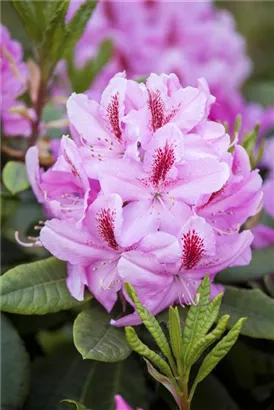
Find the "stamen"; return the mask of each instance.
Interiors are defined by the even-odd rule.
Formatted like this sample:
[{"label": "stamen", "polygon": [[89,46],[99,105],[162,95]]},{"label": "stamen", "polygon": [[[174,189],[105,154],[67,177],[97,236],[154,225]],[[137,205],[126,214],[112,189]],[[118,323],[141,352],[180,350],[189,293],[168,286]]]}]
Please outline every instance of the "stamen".
[{"label": "stamen", "polygon": [[42,243],[40,242],[39,237],[28,237],[28,239],[32,242],[23,242],[19,237],[19,233],[17,230],[15,233],[15,238],[18,244],[25,247],[42,247]]},{"label": "stamen", "polygon": [[103,290],[112,290],[115,286],[121,282],[121,280],[120,279],[114,280],[110,282],[109,283],[107,286],[104,286],[103,282],[105,281],[102,279],[100,281],[100,288]]},{"label": "stamen", "polygon": [[179,296],[179,300],[180,304],[184,307],[184,305],[182,302],[182,297],[184,300],[185,304],[189,305],[191,304],[195,306],[197,306],[199,302],[200,296],[200,294],[199,293],[195,293],[195,295],[193,297],[189,288],[190,284],[196,285],[195,281],[193,281],[190,279],[181,277],[179,274],[178,277],[177,275],[178,280],[183,287],[184,293],[182,293],[180,292]]}]

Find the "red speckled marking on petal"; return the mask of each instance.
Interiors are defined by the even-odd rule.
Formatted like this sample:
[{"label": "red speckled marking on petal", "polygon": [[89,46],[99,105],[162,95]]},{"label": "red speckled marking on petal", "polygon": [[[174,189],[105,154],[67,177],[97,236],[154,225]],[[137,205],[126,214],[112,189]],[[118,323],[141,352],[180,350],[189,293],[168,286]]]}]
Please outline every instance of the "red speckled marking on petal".
[{"label": "red speckled marking on petal", "polygon": [[205,252],[204,242],[202,238],[201,239],[195,230],[190,230],[187,234],[183,234],[182,240],[183,242],[182,266],[184,268],[188,270],[189,270],[196,266],[203,256]]},{"label": "red speckled marking on petal", "polygon": [[152,167],[152,172],[151,181],[154,186],[157,186],[159,183],[164,181],[166,177],[169,170],[171,169],[175,162],[175,155],[173,146],[168,144],[168,142],[167,141],[164,147],[165,148],[157,148],[155,151],[154,157],[154,161]]},{"label": "red speckled marking on petal", "polygon": [[120,128],[119,119],[119,93],[118,93],[111,97],[111,103],[108,105],[107,110],[107,115],[113,132],[118,141],[121,142],[122,138],[122,133]]},{"label": "red speckled marking on petal", "polygon": [[154,132],[165,124],[165,106],[160,94],[160,91],[153,92],[148,90],[148,105],[151,115],[151,126]]},{"label": "red speckled marking on petal", "polygon": [[113,249],[118,250],[119,247],[116,241],[114,231],[114,224],[115,220],[116,212],[108,208],[107,209],[103,209],[97,214],[97,218],[96,218],[98,226],[98,231],[103,240],[105,240],[109,246]]}]

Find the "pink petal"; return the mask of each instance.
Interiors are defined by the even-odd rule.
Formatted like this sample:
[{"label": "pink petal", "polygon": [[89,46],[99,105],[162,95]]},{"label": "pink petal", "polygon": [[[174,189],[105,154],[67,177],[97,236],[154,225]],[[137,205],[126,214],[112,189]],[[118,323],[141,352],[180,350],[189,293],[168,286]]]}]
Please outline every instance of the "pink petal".
[{"label": "pink petal", "polygon": [[182,179],[182,183],[170,189],[171,194],[176,198],[179,198],[190,204],[196,202],[202,194],[212,193],[221,189],[229,177],[229,166],[225,163],[221,163],[216,160],[209,158],[202,159],[189,161],[182,165],[180,165],[180,178]]},{"label": "pink petal", "polygon": [[115,410],[132,410],[132,409],[124,400],[120,395],[115,395]]},{"label": "pink petal", "polygon": [[102,125],[99,120],[99,111],[98,113],[99,105],[94,101],[89,99],[86,95],[73,93],[69,98],[67,102],[67,111],[69,120],[74,129],[80,136],[82,138],[90,144],[98,143],[98,134],[102,139],[109,138],[109,135]]},{"label": "pink petal", "polygon": [[118,276],[117,271],[117,261],[104,261],[91,264],[86,270],[87,274],[87,284],[89,289],[94,296],[104,307],[108,312],[110,312],[117,300],[117,293],[121,286],[121,281]]},{"label": "pink petal", "polygon": [[151,232],[155,232],[159,227],[159,217],[156,209],[152,207],[151,202],[152,201],[146,200],[144,201],[132,202],[126,205],[123,212],[124,220],[123,229],[123,233],[121,239],[121,244],[125,247],[130,246],[142,239],[145,235]]},{"label": "pink petal", "polygon": [[36,196],[37,200],[42,204],[45,200],[44,194],[41,188],[40,172],[39,163],[39,154],[38,147],[36,146],[32,146],[34,147],[29,148],[26,154],[26,159],[25,157],[26,165],[26,171],[27,169],[28,178],[34,193]]},{"label": "pink petal", "polygon": [[101,195],[91,204],[86,212],[86,216],[83,223],[87,228],[91,235],[99,244],[103,242],[105,247],[119,247],[117,242],[121,241],[121,230],[123,221],[122,210],[123,202],[120,196],[116,194],[112,194],[105,196]]},{"label": "pink petal", "polygon": [[85,285],[87,284],[86,275],[86,271],[84,267],[80,265],[71,265],[69,262],[67,265],[68,273],[68,277],[66,281],[67,286],[72,296],[79,301],[83,301],[84,299],[84,293]]},{"label": "pink petal", "polygon": [[51,221],[47,221],[40,234],[40,239],[44,247],[48,250],[55,256],[60,259],[74,264],[89,265],[91,262],[102,259],[111,259],[112,253],[108,250],[95,246],[89,234],[88,233],[78,229],[75,220],[62,220],[52,219]]},{"label": "pink petal", "polygon": [[177,262],[181,255],[181,250],[179,244],[177,240],[174,236],[164,232],[154,232],[156,233],[151,233],[145,236],[143,240],[139,243],[138,248],[142,252],[155,255],[158,261],[162,263],[172,263]]}]

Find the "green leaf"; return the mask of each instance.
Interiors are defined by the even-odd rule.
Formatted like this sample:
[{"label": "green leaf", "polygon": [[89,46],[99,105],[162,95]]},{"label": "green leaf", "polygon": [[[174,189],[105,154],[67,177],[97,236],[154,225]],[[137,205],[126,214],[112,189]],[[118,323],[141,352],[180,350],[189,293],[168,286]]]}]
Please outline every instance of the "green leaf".
[{"label": "green leaf", "polygon": [[57,330],[41,330],[35,337],[41,348],[43,352],[47,355],[49,355],[55,351],[56,351],[59,346],[71,345],[73,339],[72,330],[72,324],[68,323]]},{"label": "green leaf", "polygon": [[110,324],[110,316],[100,307],[96,306],[94,308],[81,312],[76,319],[74,323],[73,333],[75,346],[84,359],[88,359],[106,362],[115,362],[123,360],[129,356],[131,352],[131,350],[125,338],[124,331],[123,329],[115,327]]},{"label": "green leaf", "polygon": [[191,410],[239,410],[239,408],[231,397],[226,389],[220,381],[214,375],[210,375],[199,384],[196,390],[193,400],[191,404]]},{"label": "green leaf", "polygon": [[39,28],[35,19],[35,11],[34,2],[29,0],[12,0],[12,4],[18,15],[29,38],[35,41],[40,41],[42,37],[41,38],[42,34]]},{"label": "green leaf", "polygon": [[247,89],[247,96],[250,101],[254,100],[265,107],[267,107],[274,104],[274,82],[272,81],[256,81],[258,82],[254,82],[250,83],[248,88]]},{"label": "green leaf", "polygon": [[[242,389],[253,391],[260,385],[267,385],[274,381],[274,358],[272,350],[268,352],[266,348],[264,351],[257,349],[260,347],[255,345],[255,349],[250,344],[250,340],[245,343],[239,340],[226,357],[222,364],[222,370],[227,374],[228,378],[232,378],[238,386]],[[265,346],[266,345],[262,345],[263,350]]]},{"label": "green leaf", "polygon": [[208,334],[203,338],[202,338],[197,342],[192,350],[191,350],[188,361],[188,366],[192,366],[200,357],[205,350],[213,343],[222,336],[226,329],[227,323],[229,319],[229,315],[224,315],[219,321],[217,325],[213,331]]},{"label": "green leaf", "polygon": [[231,315],[227,326],[232,327],[239,319],[239,318],[244,316],[248,319],[241,330],[241,334],[251,337],[274,340],[274,328],[273,324],[274,310],[274,300],[266,295],[260,289],[239,289],[235,287],[227,287],[223,299],[220,311],[220,315],[225,314]]},{"label": "green leaf", "polygon": [[9,315],[13,325],[19,333],[20,335],[25,336],[33,335],[41,330],[54,329],[58,328],[71,318],[71,312],[61,311],[56,313],[46,314],[42,316],[40,315],[31,315],[11,314]]},{"label": "green leaf", "polygon": [[74,53],[67,57],[68,72],[73,91],[81,93],[87,90],[90,86],[97,75],[99,73],[112,57],[112,42],[109,40],[104,40],[101,45],[98,53],[96,57],[87,61],[83,67],[79,68],[76,67],[74,61]]},{"label": "green leaf", "polygon": [[149,361],[145,359],[147,366],[148,373],[159,383],[160,383],[170,392],[178,406],[180,406],[180,397],[182,393],[183,392],[177,392],[177,391],[170,379],[159,372],[155,369]]},{"label": "green leaf", "polygon": [[208,375],[216,366],[228,352],[236,342],[240,333],[241,328],[243,324],[246,320],[246,318],[241,318],[228,333],[210,352],[203,361],[201,366],[195,379],[189,395],[189,401],[191,401],[198,383],[199,383],[208,376]]},{"label": "green leaf", "polygon": [[39,403],[39,410],[68,410],[68,406],[59,402],[67,398],[83,404],[89,409],[96,410],[115,410],[114,401],[114,395],[120,393],[133,409],[138,408],[147,409],[146,389],[144,375],[138,362],[131,358],[115,363],[105,363],[87,360],[83,360],[76,350],[63,347],[50,357],[36,360],[33,366],[32,381],[30,393],[26,408],[26,410],[36,410]]},{"label": "green leaf", "polygon": [[186,367],[188,362],[188,357],[193,347],[197,342],[201,338],[205,335],[211,325],[212,320],[211,315],[209,315],[210,284],[210,282],[208,275],[203,280],[197,291],[199,295],[199,302],[197,306],[192,304],[189,310],[187,316],[183,333],[183,359]]},{"label": "green leaf", "polygon": [[60,402],[63,403],[64,403],[69,405],[75,408],[77,409],[75,410],[87,410],[86,406],[81,403],[74,400],[66,399],[65,399]]},{"label": "green leaf", "polygon": [[46,83],[49,77],[53,71],[58,61],[63,57],[64,51],[64,44],[67,33],[66,30],[65,18],[69,4],[69,0],[58,0],[58,6],[55,13],[49,21],[49,24],[45,32],[43,40],[38,47],[39,62],[41,68],[42,80]]},{"label": "green leaf", "polygon": [[[60,261],[52,257],[50,258],[27,264],[20,265],[10,270],[0,277],[0,305],[2,310],[7,312],[24,314],[28,315],[35,314],[43,314],[52,313],[71,308],[82,304],[72,297],[69,292],[66,285],[66,279],[67,275],[65,263]],[[92,295],[87,295],[86,300],[90,299]]]},{"label": "green leaf", "polygon": [[132,350],[139,354],[141,356],[148,359],[150,361],[165,375],[172,380],[173,376],[170,367],[162,357],[153,351],[140,340],[137,335],[136,332],[133,327],[129,326],[125,328],[126,336],[126,338]]},{"label": "green leaf", "polygon": [[262,278],[266,274],[274,272],[274,260],[273,256],[274,252],[274,246],[270,246],[265,248],[253,250],[251,263],[247,266],[243,266],[235,268],[230,268],[223,271],[217,276],[217,281],[224,284],[228,283],[232,283],[242,282],[250,280],[256,280]]},{"label": "green leaf", "polygon": [[170,307],[169,310],[169,328],[170,340],[173,353],[177,363],[177,368],[180,376],[183,372],[182,366],[183,356],[182,331],[180,321],[180,319],[179,312],[177,307],[173,308],[174,307]]},{"label": "green leaf", "polygon": [[128,294],[131,299],[134,303],[138,314],[143,323],[154,339],[164,356],[168,359],[171,366],[174,371],[175,369],[175,365],[174,361],[168,341],[160,325],[156,319],[141,303],[133,286],[128,283],[125,283],[125,287]]},{"label": "green leaf", "polygon": [[266,288],[268,292],[273,299],[274,297],[274,278],[273,274],[269,274],[264,277],[264,283]]},{"label": "green leaf", "polygon": [[16,331],[6,317],[1,313],[1,394],[0,402],[1,404],[1,409],[13,409],[20,408],[23,404],[28,393],[29,379],[29,358],[21,339]]},{"label": "green leaf", "polygon": [[66,53],[73,49],[77,41],[79,40],[83,33],[87,23],[89,20],[96,6],[97,2],[93,0],[87,0],[83,3],[82,3],[66,27],[67,35],[65,41],[63,45],[63,57],[65,57]]},{"label": "green leaf", "polygon": [[29,183],[27,176],[26,169],[25,165],[21,162],[15,161],[9,161],[5,166],[3,170],[3,182],[6,188],[14,195],[25,190],[30,186]]}]

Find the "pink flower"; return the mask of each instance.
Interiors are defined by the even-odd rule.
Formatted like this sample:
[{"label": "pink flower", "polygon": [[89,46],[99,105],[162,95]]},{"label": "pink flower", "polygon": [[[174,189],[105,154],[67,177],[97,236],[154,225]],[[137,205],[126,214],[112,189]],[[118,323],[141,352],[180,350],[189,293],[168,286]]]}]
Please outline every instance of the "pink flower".
[{"label": "pink flower", "polygon": [[16,136],[21,135],[28,137],[31,132],[31,123],[29,119],[20,114],[20,110],[25,110],[28,114],[29,117],[33,117],[33,112],[27,109],[23,103],[16,99],[26,91],[28,79],[28,71],[27,66],[23,61],[23,51],[19,42],[11,39],[8,29],[4,26],[0,24],[0,30],[1,46],[0,50],[1,70],[1,116],[3,127],[3,132],[5,136]]},{"label": "pink flower", "polygon": [[241,115],[241,126],[239,136],[241,139],[245,133],[253,130],[256,124],[260,124],[260,129],[259,136],[264,137],[268,131],[272,129],[274,125],[274,107],[272,106],[266,109],[255,103],[247,103],[238,90],[231,90],[228,94],[225,89],[220,89],[216,94],[216,102],[213,106],[210,115],[211,119],[223,122],[227,122],[229,127],[229,132],[233,132],[237,115]]},{"label": "pink flower", "polygon": [[[214,98],[210,94],[205,80],[199,80],[198,87],[182,87],[176,75],[151,75],[145,84],[139,84],[118,73],[110,82],[98,103],[83,95],[73,94],[68,102],[68,109],[74,141],[63,135],[57,161],[50,169],[43,173],[39,168],[37,147],[28,151],[26,164],[33,189],[37,197],[54,219],[47,221],[41,231],[40,241],[54,256],[69,263],[67,285],[72,295],[82,301],[85,285],[109,313],[118,299],[118,294],[127,298],[124,288],[125,280],[134,285],[143,304],[155,314],[174,303],[185,305],[197,303],[197,288],[205,274],[209,274],[212,280],[219,271],[229,266],[248,264],[251,257],[250,247],[253,237],[249,230],[240,233],[240,228],[249,216],[257,212],[261,202],[261,180],[256,171],[251,171],[248,157],[242,147],[238,146],[230,153],[230,139],[223,126],[208,119]],[[134,313],[112,323],[118,326],[141,323]],[[213,294],[220,291],[220,287],[213,287]]]},{"label": "pink flower", "polygon": [[[123,255],[118,264],[119,275],[123,280],[131,283],[135,288],[142,303],[155,315],[175,303],[186,305],[197,303],[197,289],[206,272],[213,280],[215,273],[229,266],[249,264],[251,257],[250,245],[253,238],[252,234],[248,231],[228,236],[218,236],[203,218],[192,216],[182,228],[178,236],[178,242],[181,248],[181,254],[177,263],[165,265],[158,263],[154,257],[150,255],[143,257],[135,250]],[[119,326],[134,324],[139,324],[140,320],[137,314],[133,313],[116,321],[112,320],[112,324]],[[222,290],[221,286],[212,285],[212,298]]]},{"label": "pink flower", "polygon": [[[115,406],[116,406],[115,410],[132,410],[132,409],[125,401],[120,395],[115,395]],[[139,408],[139,409],[136,410],[143,410]]]},{"label": "pink flower", "polygon": [[88,178],[83,167],[84,161],[74,142],[68,136],[63,136],[61,142],[59,156],[55,164],[45,172],[39,168],[38,148],[35,146],[28,149],[26,156],[26,164],[29,181],[36,196],[38,201],[44,205],[48,215],[60,218],[72,218],[78,221],[83,215],[85,206],[92,201],[96,197],[99,190],[99,185],[97,181]]},{"label": "pink flower", "polygon": [[[263,195],[263,211],[267,216],[270,220],[274,220],[274,199],[273,195],[274,189],[274,164],[273,160],[274,152],[274,138],[272,138],[267,141],[265,148],[264,154],[261,165],[267,169],[267,175],[262,187]],[[273,223],[272,227],[261,224],[252,229],[254,236],[253,248],[263,248],[269,246],[274,245],[274,234]]]},{"label": "pink flower", "polygon": [[249,160],[247,153],[241,146],[237,145],[233,151],[233,155],[228,157],[228,164],[230,168],[230,177],[219,191],[215,191],[212,195],[202,195],[195,209],[196,213],[204,218],[217,230],[221,233],[230,233],[237,232],[246,219],[246,214],[253,216],[259,212],[262,204],[262,193],[260,189],[262,184],[262,180],[257,170],[251,171]]},{"label": "pink flower", "polygon": [[[53,254],[60,259],[67,261],[71,264],[69,272],[68,286],[73,296],[82,301],[83,297],[84,285],[87,285],[96,298],[110,311],[117,299],[117,291],[121,289],[122,282],[117,271],[117,265],[122,255],[133,249],[139,249],[142,255],[148,252],[154,254],[156,259],[162,262],[165,261],[174,262],[179,254],[179,247],[175,238],[165,232],[157,232],[145,236],[143,240],[138,242],[133,240],[124,247],[123,242],[124,236],[128,229],[122,198],[116,194],[108,196],[100,196],[90,205],[80,229],[72,220],[60,220],[54,219],[47,222],[41,232],[40,239],[44,246]],[[81,293],[76,294],[75,288],[80,289],[79,280],[82,284]],[[145,226],[146,231],[149,232],[149,226]],[[85,270],[78,266],[85,266]]]}]

